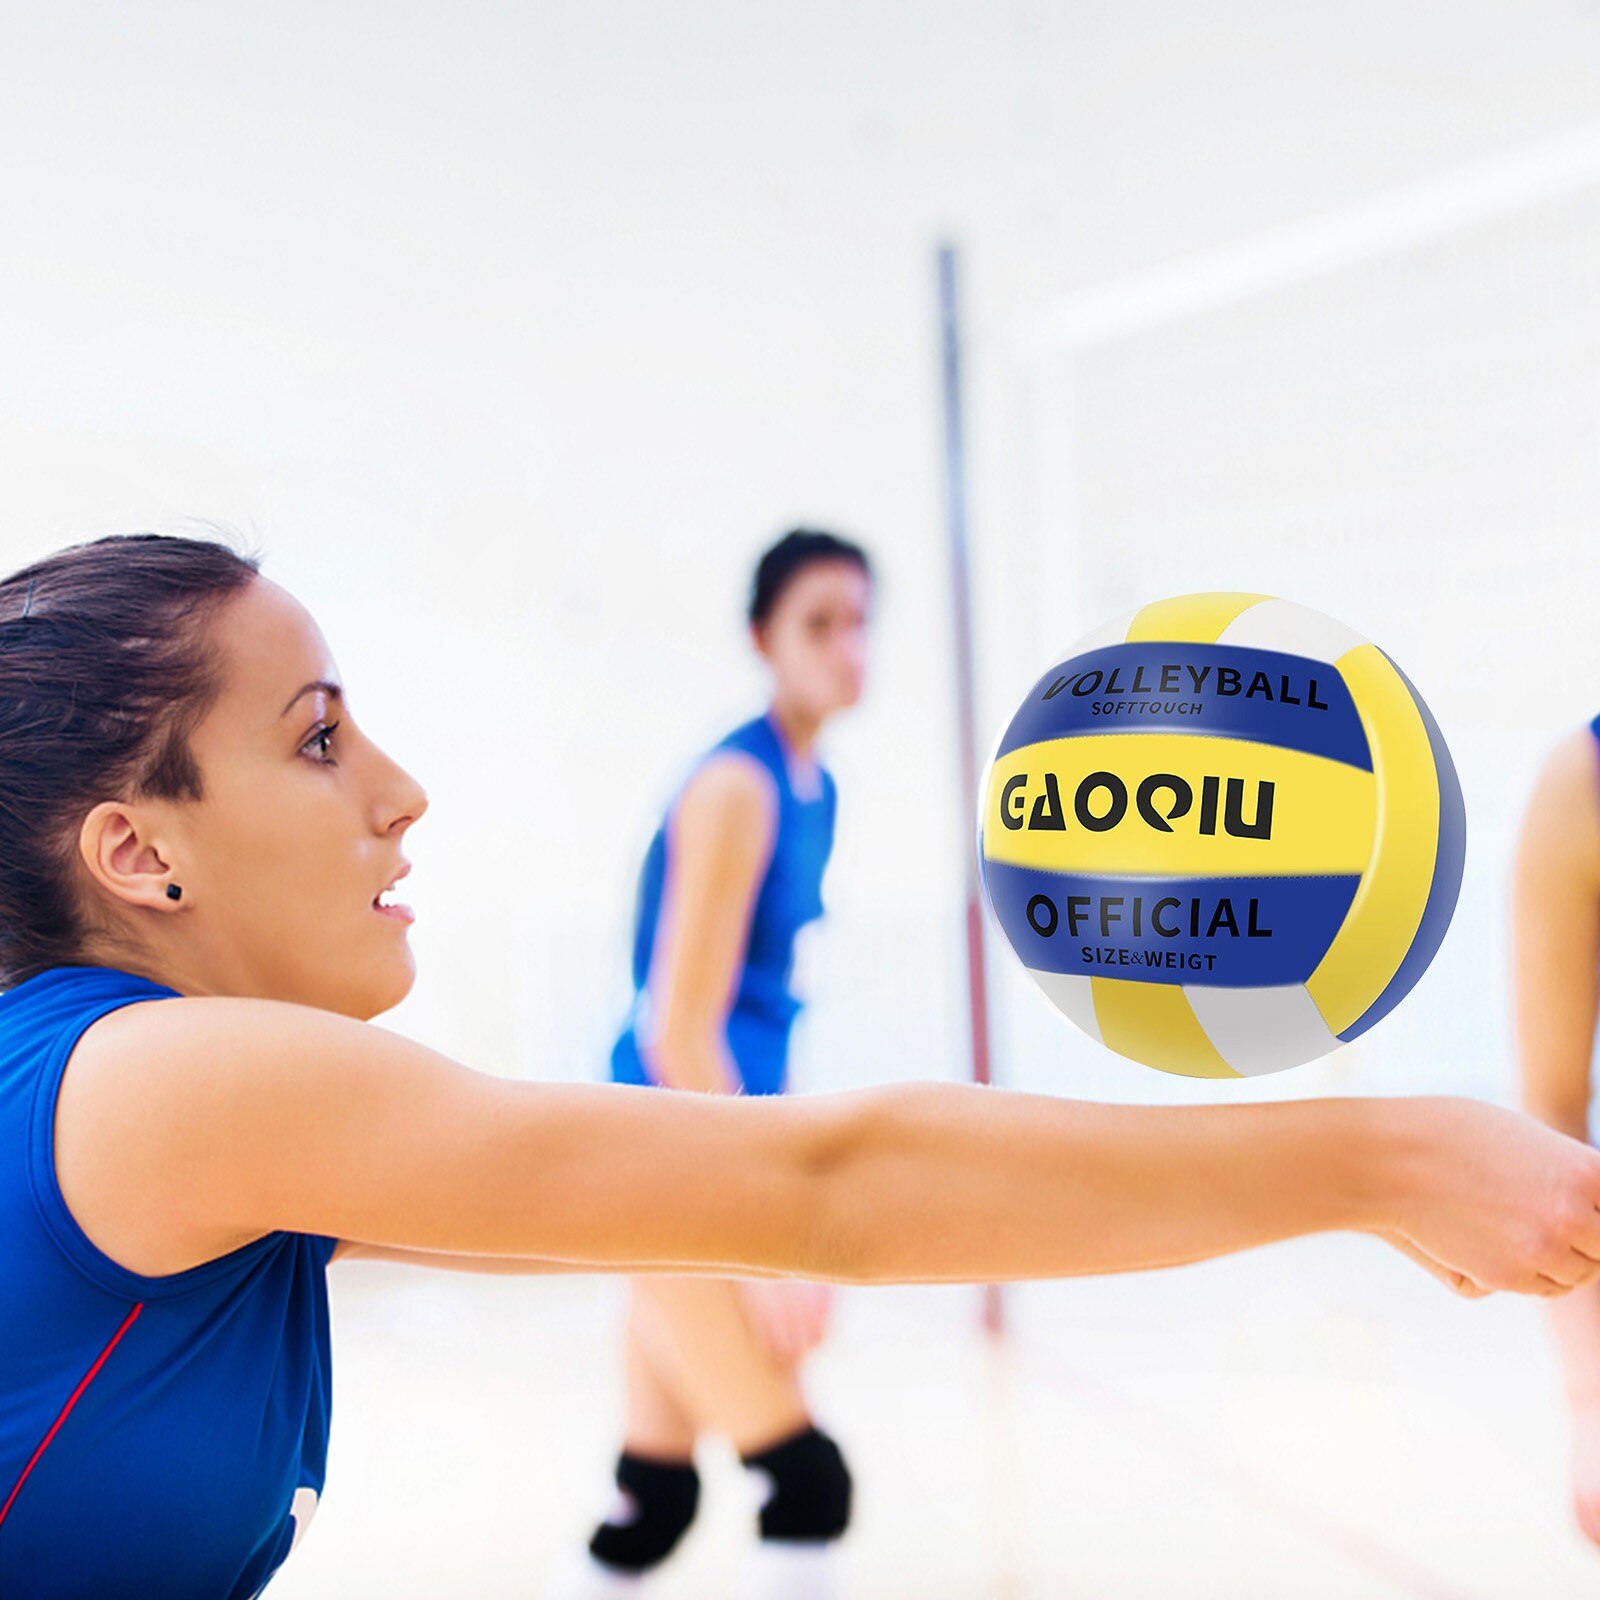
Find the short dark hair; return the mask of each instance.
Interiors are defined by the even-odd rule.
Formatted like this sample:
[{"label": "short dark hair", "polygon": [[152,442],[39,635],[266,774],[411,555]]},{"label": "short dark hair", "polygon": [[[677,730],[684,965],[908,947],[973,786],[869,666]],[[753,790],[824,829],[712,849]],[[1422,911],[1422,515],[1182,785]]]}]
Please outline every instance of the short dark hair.
[{"label": "short dark hair", "polygon": [[748,618],[752,624],[764,622],[772,611],[783,591],[798,573],[812,563],[827,560],[844,560],[856,563],[870,580],[873,575],[867,555],[859,545],[826,531],[797,527],[786,533],[761,556],[754,575],[748,607]]},{"label": "short dark hair", "polygon": [[54,965],[79,964],[89,921],[77,890],[76,843],[83,816],[101,800],[117,797],[199,800],[204,790],[188,741],[222,689],[222,658],[208,626],[216,609],[255,578],[261,559],[215,539],[140,533],[115,535],[65,547],[0,580],[0,987],[9,987]]}]

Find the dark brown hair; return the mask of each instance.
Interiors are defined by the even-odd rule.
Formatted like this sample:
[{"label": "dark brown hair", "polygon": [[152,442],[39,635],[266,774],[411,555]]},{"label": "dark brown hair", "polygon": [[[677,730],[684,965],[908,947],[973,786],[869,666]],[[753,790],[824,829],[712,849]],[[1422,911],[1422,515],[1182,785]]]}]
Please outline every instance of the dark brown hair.
[{"label": "dark brown hair", "polygon": [[786,533],[761,556],[753,577],[747,607],[748,620],[755,625],[764,622],[770,615],[783,591],[801,570],[818,561],[843,560],[856,564],[870,581],[874,575],[866,553],[858,544],[826,531],[796,527]]},{"label": "dark brown hair", "polygon": [[204,789],[188,740],[220,694],[223,668],[208,625],[216,609],[255,578],[261,558],[219,540],[145,533],[111,536],[68,546],[0,580],[0,987],[9,987],[52,966],[77,963],[89,922],[79,891],[77,835],[86,812],[106,798],[199,800]]}]

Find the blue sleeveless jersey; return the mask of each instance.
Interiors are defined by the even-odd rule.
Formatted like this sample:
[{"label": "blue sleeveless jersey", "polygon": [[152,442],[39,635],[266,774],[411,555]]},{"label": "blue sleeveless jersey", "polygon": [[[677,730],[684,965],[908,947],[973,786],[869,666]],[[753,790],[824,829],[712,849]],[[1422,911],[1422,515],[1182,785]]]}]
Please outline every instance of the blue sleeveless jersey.
[{"label": "blue sleeveless jersey", "polygon": [[[837,790],[831,775],[819,766],[820,792],[815,798],[801,797],[794,790],[782,735],[768,712],[734,729],[706,755],[733,748],[754,755],[773,776],[779,801],[773,852],[754,903],[744,958],[726,1025],[726,1042],[747,1094],[781,1093],[786,1084],[789,1033],[802,1003],[790,993],[795,937],[801,927],[822,915],[821,883],[833,842]],[[648,847],[638,886],[632,954],[634,1005],[611,1054],[611,1075],[616,1081],[646,1085],[652,1081],[639,1049],[638,1030],[647,1023],[648,977],[668,859],[667,823],[664,817]]]},{"label": "blue sleeveless jersey", "polygon": [[10,1600],[247,1600],[260,1592],[310,1517],[323,1482],[330,1410],[330,1357],[325,1272],[334,1239],[279,1232],[174,1276],[146,1277],[127,1270],[96,1249],[69,1213],[58,1186],[53,1154],[55,1100],[70,1051],[91,1021],[126,1004],[177,995],[170,987],[114,968],[70,965],[50,968],[0,995],[0,1597]]}]

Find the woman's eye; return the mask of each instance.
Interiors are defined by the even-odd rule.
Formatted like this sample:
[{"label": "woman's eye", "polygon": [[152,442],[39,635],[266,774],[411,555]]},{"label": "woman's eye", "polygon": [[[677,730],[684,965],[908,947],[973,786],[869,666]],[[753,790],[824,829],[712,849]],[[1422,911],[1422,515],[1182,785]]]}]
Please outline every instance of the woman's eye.
[{"label": "woman's eye", "polygon": [[314,746],[320,748],[322,754],[320,759],[330,764],[334,764],[328,756],[328,744],[340,723],[322,726],[312,734],[302,749],[309,750]]}]

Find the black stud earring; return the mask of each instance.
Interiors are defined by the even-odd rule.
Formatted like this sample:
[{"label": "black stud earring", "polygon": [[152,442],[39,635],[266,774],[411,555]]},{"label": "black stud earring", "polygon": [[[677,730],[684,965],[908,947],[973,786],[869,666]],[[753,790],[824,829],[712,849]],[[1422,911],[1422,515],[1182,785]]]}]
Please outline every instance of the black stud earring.
[{"label": "black stud earring", "polygon": [[181,897],[182,891],[180,886],[174,883],[167,886],[166,891],[167,897],[176,901]]}]

